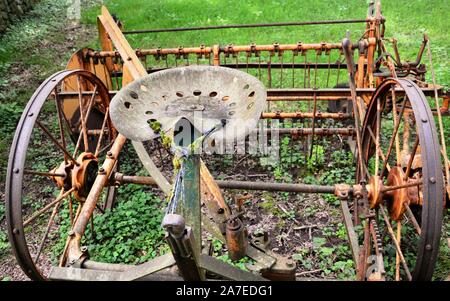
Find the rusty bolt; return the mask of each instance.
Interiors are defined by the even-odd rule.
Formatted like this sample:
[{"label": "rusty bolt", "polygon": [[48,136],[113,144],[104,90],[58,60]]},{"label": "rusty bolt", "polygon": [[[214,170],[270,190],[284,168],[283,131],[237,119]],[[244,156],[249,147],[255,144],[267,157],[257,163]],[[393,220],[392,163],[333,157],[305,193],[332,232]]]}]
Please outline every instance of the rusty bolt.
[{"label": "rusty bolt", "polygon": [[167,214],[163,219],[162,223],[162,227],[166,229],[170,234],[177,238],[181,237],[183,235],[185,228],[185,222],[184,218],[180,215],[176,214]]},{"label": "rusty bolt", "polygon": [[108,157],[112,157],[113,155],[111,151],[108,151],[107,154]]},{"label": "rusty bolt", "polygon": [[100,167],[98,173],[100,174],[104,174],[105,172],[104,168],[102,167]]}]

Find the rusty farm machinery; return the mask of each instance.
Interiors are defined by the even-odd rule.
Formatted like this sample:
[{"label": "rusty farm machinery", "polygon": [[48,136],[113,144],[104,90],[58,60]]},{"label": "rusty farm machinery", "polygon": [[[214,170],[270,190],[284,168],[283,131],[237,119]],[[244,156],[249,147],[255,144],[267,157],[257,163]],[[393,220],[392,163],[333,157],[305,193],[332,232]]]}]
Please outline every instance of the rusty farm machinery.
[{"label": "rusty farm machinery", "polygon": [[[242,199],[231,205],[223,195],[228,190],[334,194],[339,201],[358,280],[431,280],[439,251],[443,214],[449,203],[449,161],[444,138],[443,118],[449,114],[449,96],[444,87],[435,82],[428,36],[424,36],[416,61],[402,61],[394,39],[385,38],[385,19],[379,1],[370,3],[366,19],[351,20],[234,25],[125,31],[120,23],[104,6],[97,20],[101,50],[85,48],[73,54],[65,69],[46,79],[30,99],[18,124],[11,149],[7,174],[6,195],[8,234],[16,259],[26,275],[35,280],[59,279],[72,280],[204,280],[211,279],[252,280],[296,280],[294,261],[267,249],[268,235],[249,233],[246,229]],[[306,145],[306,153],[311,153],[316,137],[346,137],[355,157],[356,171],[353,184],[321,185],[256,181],[217,180],[211,175],[199,149],[203,146],[220,158],[220,150],[230,146],[234,154],[239,143],[249,144],[254,136],[288,136]],[[153,186],[169,199],[162,223],[171,252],[138,265],[97,262],[91,259],[85,243],[85,232],[91,227],[94,212],[100,214],[114,206],[118,186],[132,184]],[[256,44],[144,49],[132,49],[125,35],[161,32],[195,31],[245,27],[294,26],[344,23],[362,23],[365,27],[364,34],[353,43],[345,32],[337,42],[304,43],[260,45]],[[233,261],[247,256],[253,260],[247,272],[212,257],[202,238],[204,231],[224,242]],[[128,138],[148,175],[121,174],[120,157]],[[68,232],[56,261],[45,254],[54,240],[49,233],[60,227],[62,218],[67,221]],[[33,206],[36,178],[50,180],[60,193],[56,198],[40,186],[45,205]],[[47,156],[47,166],[35,167],[36,156]],[[394,267],[395,275],[386,276],[386,266]],[[384,252],[387,239],[395,252]],[[338,127],[323,127],[325,120]],[[427,68],[422,61],[422,56],[428,56]],[[68,208],[63,215],[60,211],[63,205]],[[430,82],[424,76],[431,73]]]}]

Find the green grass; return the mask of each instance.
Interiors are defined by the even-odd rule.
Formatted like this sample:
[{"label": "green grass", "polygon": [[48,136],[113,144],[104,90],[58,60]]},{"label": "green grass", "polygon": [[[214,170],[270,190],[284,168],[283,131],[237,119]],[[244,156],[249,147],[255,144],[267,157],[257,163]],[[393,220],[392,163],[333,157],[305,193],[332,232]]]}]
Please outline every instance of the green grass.
[{"label": "green grass", "polygon": [[[288,0],[282,1],[246,0],[241,1],[197,0],[184,1],[180,0],[149,1],[141,0],[133,1],[133,5],[124,0],[107,0],[103,1],[110,11],[123,21],[126,30],[133,30],[155,28],[182,27],[233,24],[343,19],[361,19],[366,17],[367,6],[368,1],[347,1],[341,0],[319,1],[304,1]],[[209,45],[218,44],[225,45],[229,43],[247,45],[253,42],[258,44],[285,43],[294,43],[301,41],[305,43],[322,42],[340,42],[345,36],[345,31],[350,30],[352,39],[357,40],[364,32],[364,24],[345,24],[343,25],[327,25],[296,27],[283,27],[240,29],[229,29],[192,32],[156,33],[126,36],[133,47],[168,47]],[[446,13],[448,6],[448,0],[438,0],[432,1],[422,0],[416,1],[401,0],[397,1],[382,1],[382,11],[387,20],[386,37],[393,37],[397,39],[402,60],[415,60],[424,33],[428,33],[431,42],[438,83],[448,85],[450,76],[448,69],[448,48],[450,37],[445,29],[450,27],[450,22]],[[94,24],[100,9],[96,7],[83,13],[83,21]],[[98,45],[94,42],[91,46]]]}]

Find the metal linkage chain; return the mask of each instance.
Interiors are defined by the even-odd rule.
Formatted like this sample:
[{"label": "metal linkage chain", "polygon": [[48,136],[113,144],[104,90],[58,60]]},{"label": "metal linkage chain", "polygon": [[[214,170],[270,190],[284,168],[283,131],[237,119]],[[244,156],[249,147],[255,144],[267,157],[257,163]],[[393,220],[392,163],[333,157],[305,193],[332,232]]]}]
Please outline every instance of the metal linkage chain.
[{"label": "metal linkage chain", "polygon": [[383,246],[381,236],[376,220],[372,218],[370,221],[370,222],[372,225],[374,232],[376,248],[381,255],[383,252]]}]

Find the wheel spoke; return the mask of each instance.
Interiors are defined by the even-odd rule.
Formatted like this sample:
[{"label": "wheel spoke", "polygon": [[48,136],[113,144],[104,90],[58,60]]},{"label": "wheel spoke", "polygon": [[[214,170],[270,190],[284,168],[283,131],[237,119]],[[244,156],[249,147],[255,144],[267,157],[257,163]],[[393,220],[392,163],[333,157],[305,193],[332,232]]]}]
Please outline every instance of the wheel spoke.
[{"label": "wheel spoke", "polygon": [[[400,259],[399,252],[396,252],[396,257],[395,280],[398,281],[400,280]],[[400,246],[401,240],[401,221],[398,221],[397,224],[397,236],[396,238]]]},{"label": "wheel spoke", "polygon": [[[382,151],[380,146],[378,146],[377,150],[379,155],[380,155],[381,158],[384,162],[386,159],[386,158],[383,152]],[[367,129],[368,129],[370,136],[371,134],[372,140],[376,141],[375,135],[374,135],[372,130],[369,126]],[[391,168],[388,162],[386,167],[389,172]],[[374,174],[377,175],[377,173]]]},{"label": "wheel spoke", "polygon": [[[380,145],[380,139],[381,119],[381,103],[379,98],[377,98],[377,105],[376,124],[376,137],[375,141],[376,147],[375,169],[375,175],[377,175],[379,170],[379,159],[380,153],[382,156],[382,153]],[[372,134],[372,138],[373,140],[373,135],[372,131],[369,126],[370,132]]]},{"label": "wheel spoke", "polygon": [[404,203],[404,205],[406,209],[405,213],[406,213],[409,219],[412,223],[416,231],[420,236],[421,234],[421,228],[417,221],[417,220],[414,215],[411,209],[407,203]]},{"label": "wheel spoke", "polygon": [[87,129],[84,117],[83,103],[82,90],[81,92],[80,78],[81,77],[77,76],[78,96],[79,103],[80,117],[83,136],[84,150],[85,151],[87,151],[89,147],[88,142]]},{"label": "wheel spoke", "polygon": [[380,203],[380,210],[387,227],[388,231],[395,246],[397,252],[408,279],[408,280],[412,280],[412,277],[404,257],[399,244],[394,233],[392,226],[390,223],[389,219],[386,214],[384,206]]},{"label": "wheel spoke", "polygon": [[[55,101],[58,118],[58,122],[59,126],[61,141],[62,141],[62,145],[66,150],[66,145],[64,133],[62,118],[62,112],[59,100],[59,96],[57,90],[57,88],[54,89],[55,97]],[[64,153],[64,162],[67,163],[68,161],[68,157],[66,153]]]},{"label": "wheel spoke", "polygon": [[423,184],[423,182],[422,180],[418,180],[418,181],[411,182],[399,185],[393,186],[388,186],[382,189],[381,190],[382,194],[383,193],[390,191],[407,188],[417,186],[419,186]]},{"label": "wheel spoke", "polygon": [[76,165],[80,165],[79,164],[72,156],[59,142],[49,131],[39,120],[36,120],[36,124],[40,127],[49,138],[63,151],[63,153],[67,155],[69,159],[73,161]]},{"label": "wheel spoke", "polygon": [[380,175],[381,177],[384,173],[386,169],[386,166],[388,162],[396,136],[399,129],[400,122],[402,120],[406,102],[407,98],[407,96],[406,95],[403,101],[401,110],[400,115],[400,120],[399,119],[396,125],[392,136],[390,139],[389,145],[387,153],[386,158],[383,163],[382,171],[381,171]]},{"label": "wheel spoke", "polygon": [[95,151],[95,156],[97,157],[99,154],[100,149],[103,138],[106,125],[108,118],[109,112],[109,108],[110,107],[106,108],[104,119],[102,125],[101,131],[100,134]]},{"label": "wheel spoke", "polygon": [[[394,125],[397,129],[400,125],[400,120],[398,120],[397,111],[396,97],[395,90],[395,85],[393,85],[391,89],[391,95],[393,107],[392,110]],[[398,133],[398,129],[394,136],[396,153],[397,165],[401,164],[400,141],[399,143]]]},{"label": "wheel spoke", "polygon": [[413,147],[412,154],[411,154],[407,164],[407,168],[405,173],[404,180],[406,180],[409,176],[412,164],[414,160],[415,155],[418,148],[419,142],[419,138],[417,134],[416,138],[415,143]]},{"label": "wheel spoke", "polygon": [[[81,122],[86,125],[87,122],[90,115],[90,113],[94,103],[95,103],[94,99],[97,92],[97,84],[94,89],[93,93],[89,102],[88,105],[86,116],[83,119],[80,113],[80,115]],[[84,139],[84,142],[87,138],[87,130],[86,129],[86,133],[83,131],[79,134],[75,148],[73,155],[75,157],[78,152],[80,146],[81,140],[82,139]],[[82,108],[80,104],[80,112],[82,111]],[[85,146],[85,151],[89,150],[86,147]],[[86,136],[86,139],[83,138],[85,138]]]},{"label": "wheel spoke", "polygon": [[[39,249],[36,256],[34,261],[35,261],[36,265],[38,262],[47,238],[54,220],[54,216],[55,217],[62,202],[58,202],[54,207],[52,213],[50,217],[43,237],[40,244]],[[63,193],[64,189],[63,190],[62,188],[61,193]]]},{"label": "wheel spoke", "polygon": [[60,173],[44,172],[40,171],[30,170],[24,170],[24,174],[36,175],[40,176],[49,177],[64,177],[67,175]]},{"label": "wheel spoke", "polygon": [[39,210],[29,218],[23,223],[23,227],[25,227],[27,226],[33,221],[40,216],[48,211],[51,207],[60,202],[66,197],[72,193],[72,192],[76,189],[72,187],[72,188],[67,191],[68,192],[60,193],[60,194],[56,199]]}]

